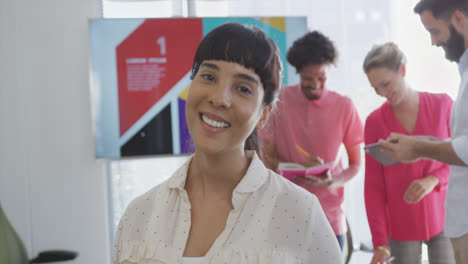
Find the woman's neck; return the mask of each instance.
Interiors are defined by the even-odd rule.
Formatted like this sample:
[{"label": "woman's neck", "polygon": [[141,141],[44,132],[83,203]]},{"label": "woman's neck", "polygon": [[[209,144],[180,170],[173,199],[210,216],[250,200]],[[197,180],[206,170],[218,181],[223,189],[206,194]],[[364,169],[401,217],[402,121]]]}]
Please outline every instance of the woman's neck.
[{"label": "woman's neck", "polygon": [[252,157],[251,153],[241,150],[243,151],[235,151],[228,153],[212,155],[204,153],[195,153],[191,162],[188,172],[185,188],[188,192],[195,191],[204,196],[211,197],[214,195],[227,196],[225,195],[231,196],[233,191],[241,180],[247,170]]},{"label": "woman's neck", "polygon": [[396,104],[395,105],[391,105],[393,110],[396,111],[404,111],[410,108],[418,107],[419,103],[419,97],[418,92],[412,89],[408,84],[404,83],[403,95],[402,97],[403,99]]}]

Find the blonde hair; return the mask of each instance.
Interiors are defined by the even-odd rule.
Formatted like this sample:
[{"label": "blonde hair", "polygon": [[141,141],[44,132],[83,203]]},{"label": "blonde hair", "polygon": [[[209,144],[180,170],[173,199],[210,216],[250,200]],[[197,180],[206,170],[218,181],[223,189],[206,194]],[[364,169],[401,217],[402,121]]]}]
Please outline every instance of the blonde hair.
[{"label": "blonde hair", "polygon": [[397,72],[401,65],[402,64],[406,64],[406,57],[396,44],[392,42],[387,43],[378,45],[374,45],[370,51],[369,51],[364,60],[363,67],[365,73],[367,73],[372,69],[379,67],[384,67]]}]

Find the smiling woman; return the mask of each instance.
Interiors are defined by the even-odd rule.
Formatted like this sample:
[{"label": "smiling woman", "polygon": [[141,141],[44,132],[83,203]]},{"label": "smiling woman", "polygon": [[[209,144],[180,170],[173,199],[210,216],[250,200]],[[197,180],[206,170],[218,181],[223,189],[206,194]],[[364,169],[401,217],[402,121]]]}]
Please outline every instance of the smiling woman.
[{"label": "smiling woman", "polygon": [[267,118],[269,108],[263,106],[262,101],[264,94],[260,79],[255,72],[244,67],[236,63],[212,60],[214,61],[204,61],[201,65],[199,71],[192,82],[187,101],[187,123],[197,149],[204,149],[216,147],[218,151],[232,151],[232,148],[238,148],[237,151],[243,152],[245,140],[254,129],[259,120]]},{"label": "smiling woman", "polygon": [[[222,61],[235,63],[251,70],[238,73],[237,77],[248,83],[251,88],[255,88],[255,93],[264,92],[263,96],[253,95],[258,99],[263,100],[263,105],[268,106],[272,105],[277,96],[281,79],[281,73],[282,67],[277,48],[273,41],[268,37],[259,29],[250,31],[241,31],[235,28],[226,27],[218,30],[216,34],[209,34],[204,38],[197,51],[194,60],[191,79],[195,78],[202,65],[206,68],[213,70],[219,70],[218,66],[210,61]],[[253,130],[245,143],[245,149],[257,149],[257,137],[256,130]],[[212,74],[211,77],[204,75],[205,78],[215,78]],[[265,113],[264,118],[268,117]],[[261,85],[261,87],[256,86]]]},{"label": "smiling woman", "polygon": [[[427,245],[430,263],[455,263],[449,240],[444,233],[445,214],[444,209],[449,173],[449,166],[432,160],[421,160],[408,164],[382,165],[370,155],[366,155],[365,184],[365,200],[368,219],[375,251],[371,264],[382,263],[389,260],[392,254],[401,263],[419,263],[421,259],[421,248],[423,243]],[[408,135],[425,135],[444,139],[450,137],[449,122],[453,102],[448,95],[414,91],[406,82],[406,57],[395,43],[386,43],[374,46],[368,53],[363,64],[364,71],[377,94],[388,99],[385,103],[369,115],[365,124],[365,143],[368,145],[388,137],[391,131]],[[434,113],[432,109],[439,109]]]},{"label": "smiling woman", "polygon": [[340,263],[342,259],[338,244],[316,197],[286,180],[264,166],[254,150],[256,146],[249,139],[267,118],[278,93],[281,77],[281,65],[276,44],[257,27],[248,27],[235,23],[228,23],[218,27],[204,37],[197,50],[193,66],[192,82],[187,99],[186,115],[189,129],[195,145],[195,154],[165,182],[134,200],[128,207],[120,222],[116,238],[114,263]]}]

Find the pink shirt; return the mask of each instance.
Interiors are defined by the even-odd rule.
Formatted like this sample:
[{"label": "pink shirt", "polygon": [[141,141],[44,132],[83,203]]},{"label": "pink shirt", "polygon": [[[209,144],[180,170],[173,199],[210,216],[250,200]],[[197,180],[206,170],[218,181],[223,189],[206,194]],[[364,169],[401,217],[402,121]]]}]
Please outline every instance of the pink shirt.
[{"label": "pink shirt", "polygon": [[[325,90],[321,98],[313,101],[308,100],[303,94],[299,85],[282,87],[277,106],[273,111],[266,126],[260,132],[260,137],[275,144],[278,160],[286,162],[293,162],[302,164],[305,160],[304,154],[297,150],[296,145],[298,145],[313,156],[320,156],[325,163],[336,161],[336,165],[331,170],[332,177],[340,173],[343,169],[337,158],[339,148],[342,143],[348,148],[363,142],[363,127],[355,107],[350,99],[335,92]],[[317,196],[336,235],[344,234],[346,230],[345,218],[343,209],[344,187],[332,188],[322,188],[301,186]]]},{"label": "pink shirt", "polygon": [[[445,219],[445,210],[444,206],[449,174],[449,166],[439,162],[423,159],[412,163],[383,166],[370,155],[366,153],[365,188],[365,200],[368,220],[372,234],[374,247],[388,243],[387,236],[397,241],[420,241],[427,240],[443,231]],[[388,102],[383,105],[368,116],[365,126],[365,144],[371,144],[388,137],[391,132],[395,132],[407,135],[431,135],[444,139],[450,137],[449,124],[451,110],[453,102],[450,97],[445,94],[435,94],[419,92],[419,112],[413,133],[408,133],[403,127],[397,118]],[[434,191],[424,197],[418,204],[408,204],[402,199],[407,188],[413,180],[431,175],[438,177],[440,183]]]}]

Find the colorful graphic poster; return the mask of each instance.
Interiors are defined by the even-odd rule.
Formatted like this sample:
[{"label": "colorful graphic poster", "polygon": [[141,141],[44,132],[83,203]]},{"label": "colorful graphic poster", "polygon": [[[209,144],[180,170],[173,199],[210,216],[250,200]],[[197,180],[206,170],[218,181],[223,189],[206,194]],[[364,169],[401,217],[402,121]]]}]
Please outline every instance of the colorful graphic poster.
[{"label": "colorful graphic poster", "polygon": [[185,118],[185,104],[190,83],[191,68],[196,49],[203,36],[216,27],[227,22],[237,22],[260,27],[274,40],[280,49],[280,55],[285,67],[283,84],[290,84],[298,81],[293,68],[288,65],[285,58],[287,49],[292,45],[293,41],[303,35],[307,31],[305,17],[265,17],[261,18],[178,18],[156,19],[98,19],[90,21],[91,63],[91,91],[96,150],[96,158],[116,158],[155,155],[179,155],[193,152],[193,147]]}]

